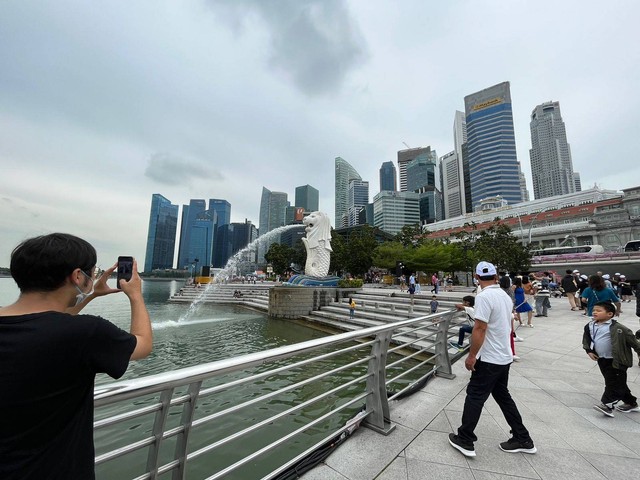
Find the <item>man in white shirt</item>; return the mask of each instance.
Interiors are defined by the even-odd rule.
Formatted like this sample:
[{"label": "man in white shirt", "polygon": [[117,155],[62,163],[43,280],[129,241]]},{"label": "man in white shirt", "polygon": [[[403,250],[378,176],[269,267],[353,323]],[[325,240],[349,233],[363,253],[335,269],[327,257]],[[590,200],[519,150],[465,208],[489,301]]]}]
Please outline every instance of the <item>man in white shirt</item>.
[{"label": "man in white shirt", "polygon": [[449,434],[449,443],[466,456],[472,457],[476,455],[474,445],[477,438],[474,432],[487,399],[491,394],[500,407],[513,435],[509,440],[500,444],[501,450],[511,453],[521,452],[534,454],[537,450],[523,422],[521,416],[508,390],[509,369],[513,359],[510,340],[512,330],[511,319],[513,304],[509,295],[501,289],[497,281],[497,272],[494,265],[483,261],[476,266],[476,275],[482,290],[475,298],[475,321],[471,338],[469,354],[465,361],[465,367],[472,372],[468,386],[462,418],[462,422],[457,434]]}]

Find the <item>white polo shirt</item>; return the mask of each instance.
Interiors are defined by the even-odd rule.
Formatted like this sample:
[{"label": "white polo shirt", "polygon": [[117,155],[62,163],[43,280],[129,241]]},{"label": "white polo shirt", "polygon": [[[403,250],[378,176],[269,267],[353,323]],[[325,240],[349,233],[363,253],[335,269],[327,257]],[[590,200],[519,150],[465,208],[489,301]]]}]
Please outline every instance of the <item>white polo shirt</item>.
[{"label": "white polo shirt", "polygon": [[484,343],[476,356],[484,362],[503,365],[512,363],[513,357],[510,343],[512,328],[511,324],[513,305],[511,297],[496,284],[484,288],[475,298],[474,319],[488,323]]}]

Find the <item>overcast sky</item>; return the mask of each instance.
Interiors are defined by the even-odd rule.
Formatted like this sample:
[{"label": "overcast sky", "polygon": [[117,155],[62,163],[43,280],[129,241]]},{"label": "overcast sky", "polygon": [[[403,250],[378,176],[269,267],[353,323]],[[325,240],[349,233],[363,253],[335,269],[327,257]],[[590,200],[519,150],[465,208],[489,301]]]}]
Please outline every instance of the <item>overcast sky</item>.
[{"label": "overcast sky", "polygon": [[581,173],[583,189],[594,185],[616,190],[640,185],[640,135],[638,131],[640,53],[637,20],[640,16],[640,2],[576,0],[431,1],[249,0],[151,0],[94,2],[59,0],[0,0],[0,266],[8,265],[10,250],[24,238],[57,230],[77,234],[97,246],[100,266],[109,266],[119,254],[132,254],[143,264],[152,193],[160,193],[179,206],[194,198],[221,198],[230,201],[232,222],[248,219],[257,225],[261,188],[287,192],[292,202],[296,186],[310,184],[320,190],[320,209],[334,216],[334,158],[341,155],[370,183],[371,198],[379,191],[379,166],[404,148],[430,145],[440,156],[452,150],[454,110],[464,110],[463,96],[504,81],[510,81],[518,155],[533,199],[529,155],[531,110],[543,101],[559,101],[572,151],[574,168]]}]

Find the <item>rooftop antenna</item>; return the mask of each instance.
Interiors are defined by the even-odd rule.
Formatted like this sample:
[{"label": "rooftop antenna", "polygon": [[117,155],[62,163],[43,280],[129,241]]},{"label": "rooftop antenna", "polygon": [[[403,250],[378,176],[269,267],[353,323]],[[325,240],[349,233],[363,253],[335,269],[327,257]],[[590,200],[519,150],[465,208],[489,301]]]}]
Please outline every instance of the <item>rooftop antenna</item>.
[{"label": "rooftop antenna", "polygon": [[402,143],[409,149],[411,149],[411,148],[407,143],[403,141]]}]

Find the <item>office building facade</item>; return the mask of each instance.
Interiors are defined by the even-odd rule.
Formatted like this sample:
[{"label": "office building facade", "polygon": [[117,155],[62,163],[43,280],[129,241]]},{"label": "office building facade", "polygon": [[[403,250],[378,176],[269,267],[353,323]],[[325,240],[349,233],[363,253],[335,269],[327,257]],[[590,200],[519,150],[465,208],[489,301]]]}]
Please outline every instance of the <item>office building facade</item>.
[{"label": "office building facade", "polygon": [[349,183],[348,202],[348,226],[354,226],[360,224],[359,217],[360,212],[369,202],[369,182],[356,179],[352,179]]},{"label": "office building facade", "polygon": [[335,157],[335,164],[335,228],[348,227],[348,212],[349,190],[349,182],[352,180],[363,180],[358,173],[348,162],[340,157]]},{"label": "office building facade", "polygon": [[500,196],[511,204],[521,203],[522,193],[520,183],[520,170],[517,158],[509,82],[504,82],[464,97],[467,137],[466,143],[468,159],[472,208],[477,208],[483,198]]},{"label": "office building facade", "polygon": [[425,147],[412,148],[398,151],[397,154],[398,171],[399,179],[399,190],[402,192],[411,191],[408,187],[408,178],[407,167],[409,163],[418,157],[431,156],[431,148],[429,146]]},{"label": "office building facade", "polygon": [[177,269],[189,268],[195,258],[189,255],[192,227],[195,225],[196,219],[200,214],[206,211],[206,203],[204,199],[191,199],[189,205],[183,205],[181,224],[181,228],[178,259]]},{"label": "office building facade", "polygon": [[261,236],[276,228],[285,225],[286,209],[289,205],[287,193],[281,192],[274,192],[263,186],[262,192],[259,219],[259,233]]},{"label": "office building facade", "polygon": [[442,185],[442,190],[444,206],[444,218],[450,218],[462,215],[466,212],[464,198],[464,180],[463,173],[457,152],[455,150],[440,158],[440,165]]},{"label": "office building facade", "polygon": [[408,163],[406,168],[407,176],[407,191],[420,194],[420,224],[425,224],[435,222],[443,219],[443,204],[441,180],[441,171],[438,161],[438,157],[435,150],[426,149]]},{"label": "office building facade", "polygon": [[404,226],[416,225],[420,223],[420,194],[413,192],[403,192],[381,191],[373,198],[373,206],[374,226],[389,234],[394,235],[400,232]]},{"label": "office building facade", "polygon": [[315,188],[309,185],[305,185],[296,187],[295,192],[295,207],[299,207],[304,208],[304,211],[309,212],[314,212],[319,210],[319,191]]},{"label": "office building facade", "polygon": [[572,193],[576,191],[570,147],[567,140],[565,125],[561,115],[559,102],[547,102],[535,107],[531,115],[530,127],[532,148],[529,150],[531,165],[534,195],[536,199]]},{"label": "office building facade", "polygon": [[220,226],[216,230],[216,250],[220,252],[220,255],[214,259],[214,267],[219,268],[225,268],[230,258],[237,256],[238,271],[230,273],[242,275],[255,270],[257,258],[257,249],[252,248],[242,251],[258,238],[258,231],[251,221],[245,220],[245,223],[235,222]]},{"label": "office building facade", "polygon": [[391,160],[386,162],[382,163],[379,173],[380,187],[379,191],[397,191],[397,175],[395,166]]},{"label": "office building facade", "polygon": [[152,198],[147,240],[144,267],[144,272],[150,272],[157,269],[173,269],[175,244],[179,209],[179,205],[174,205],[165,197],[159,194],[153,194]]}]

